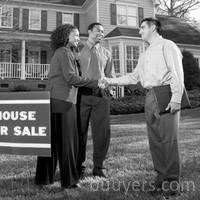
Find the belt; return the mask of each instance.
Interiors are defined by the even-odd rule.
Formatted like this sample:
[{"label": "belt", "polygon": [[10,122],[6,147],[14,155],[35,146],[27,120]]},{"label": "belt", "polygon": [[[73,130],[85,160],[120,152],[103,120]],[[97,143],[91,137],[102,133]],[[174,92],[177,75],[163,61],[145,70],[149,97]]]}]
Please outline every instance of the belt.
[{"label": "belt", "polygon": [[82,95],[91,96],[102,97],[102,92],[100,88],[94,88],[80,87],[79,90],[79,94]]}]

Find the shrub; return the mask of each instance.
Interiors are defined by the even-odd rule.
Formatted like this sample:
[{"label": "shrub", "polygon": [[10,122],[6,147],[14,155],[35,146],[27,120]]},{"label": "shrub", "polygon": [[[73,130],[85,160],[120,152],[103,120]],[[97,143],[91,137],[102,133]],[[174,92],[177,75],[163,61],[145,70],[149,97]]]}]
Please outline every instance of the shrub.
[{"label": "shrub", "polygon": [[126,114],[137,113],[144,112],[144,96],[126,96],[121,98],[115,99],[114,98],[111,102],[110,110],[111,114],[115,115],[120,114]]},{"label": "shrub", "polygon": [[200,89],[193,89],[195,90],[188,91],[188,95],[190,100],[191,106],[192,108],[199,107],[200,107]]},{"label": "shrub", "polygon": [[182,52],[183,56],[183,62],[184,78],[184,82],[187,90],[191,90],[196,88],[200,88],[200,70],[197,62],[193,55],[188,51],[183,50],[185,51]]},{"label": "shrub", "polygon": [[134,96],[132,95],[141,96],[145,96],[145,90],[141,85],[139,82],[137,85],[129,85],[124,87],[124,95],[127,96]]}]

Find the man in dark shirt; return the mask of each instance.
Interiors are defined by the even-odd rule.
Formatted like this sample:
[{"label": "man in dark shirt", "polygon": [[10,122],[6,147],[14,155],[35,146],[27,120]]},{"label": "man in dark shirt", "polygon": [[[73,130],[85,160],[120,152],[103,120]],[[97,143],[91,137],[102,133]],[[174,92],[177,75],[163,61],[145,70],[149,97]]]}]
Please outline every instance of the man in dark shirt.
[{"label": "man in dark shirt", "polygon": [[[109,122],[110,106],[110,102],[108,93],[108,89],[91,89],[83,87],[79,89],[78,104],[78,118],[79,140],[79,147],[78,168],[80,176],[84,174],[85,167],[83,164],[86,158],[86,147],[89,122],[91,122],[91,127],[93,143],[94,147],[93,158],[94,166],[93,171],[93,175],[96,176],[105,177],[103,170],[103,162],[105,159],[108,149],[110,141],[110,126]],[[111,58],[111,55],[109,51],[100,45],[100,41],[104,38],[104,29],[102,24],[98,23],[91,23],[88,28],[88,32],[89,36],[87,41],[82,48],[80,52],[79,58],[80,68],[81,75],[86,78],[91,78],[96,80],[100,80],[104,77],[114,77],[114,69]]]}]

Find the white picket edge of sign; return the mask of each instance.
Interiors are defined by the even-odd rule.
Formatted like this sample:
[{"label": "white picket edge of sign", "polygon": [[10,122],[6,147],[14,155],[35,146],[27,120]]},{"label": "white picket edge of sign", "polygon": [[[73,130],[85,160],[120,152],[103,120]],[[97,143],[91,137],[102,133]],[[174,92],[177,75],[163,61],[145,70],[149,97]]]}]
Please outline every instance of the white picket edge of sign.
[{"label": "white picket edge of sign", "polygon": [[46,100],[42,99],[40,100],[0,100],[0,104],[50,104],[50,100],[48,99],[44,99]]},{"label": "white picket edge of sign", "polygon": [[0,142],[0,147],[16,147],[27,148],[25,147],[34,148],[51,148],[51,144],[46,144],[40,143],[42,144],[34,143],[12,143],[4,142]]}]

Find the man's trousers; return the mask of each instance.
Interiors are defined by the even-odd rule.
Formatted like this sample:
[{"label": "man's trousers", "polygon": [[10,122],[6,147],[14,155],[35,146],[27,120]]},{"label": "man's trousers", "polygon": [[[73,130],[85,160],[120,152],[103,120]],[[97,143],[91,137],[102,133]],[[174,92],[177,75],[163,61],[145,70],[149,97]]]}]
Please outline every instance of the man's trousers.
[{"label": "man's trousers", "polygon": [[159,178],[163,180],[179,180],[180,174],[180,161],[179,157],[178,138],[178,133],[180,117],[180,110],[174,114],[169,113],[161,115],[159,115],[157,106],[153,90],[151,90],[146,94],[145,105],[145,114],[147,125],[147,130],[149,141],[150,150],[155,170],[158,174]]},{"label": "man's trousers", "polygon": [[103,168],[103,162],[105,159],[108,149],[110,141],[110,100],[106,98],[89,95],[80,95],[79,97],[77,110],[78,120],[79,145],[78,167],[80,168],[85,160],[86,158],[86,148],[88,131],[89,121],[91,122],[91,127],[93,143],[94,150],[93,155],[94,168]]}]

